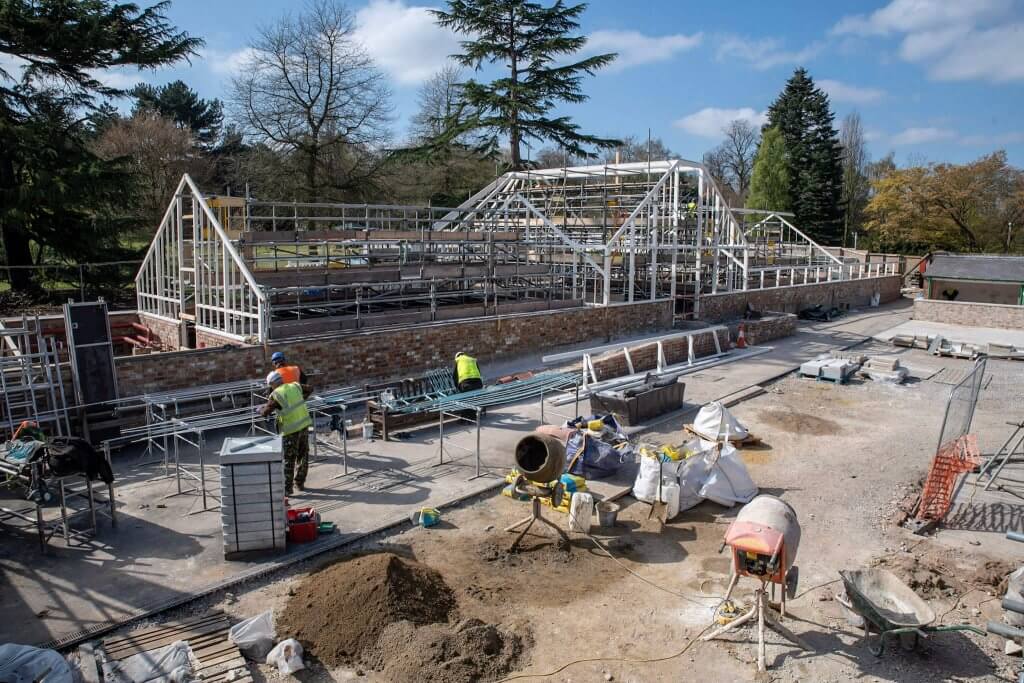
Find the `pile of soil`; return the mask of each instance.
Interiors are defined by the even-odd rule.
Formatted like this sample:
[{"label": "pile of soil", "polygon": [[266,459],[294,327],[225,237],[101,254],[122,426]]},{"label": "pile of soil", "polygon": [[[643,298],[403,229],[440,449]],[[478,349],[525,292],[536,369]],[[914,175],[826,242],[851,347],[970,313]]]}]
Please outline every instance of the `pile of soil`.
[{"label": "pile of soil", "polygon": [[521,636],[475,619],[467,619],[456,625],[432,624],[418,628],[406,621],[394,623],[385,628],[368,661],[369,665],[381,671],[387,680],[402,681],[430,681],[434,683],[466,683],[500,678],[515,670],[528,643]]},{"label": "pile of soil", "polygon": [[422,625],[448,621],[456,609],[455,595],[439,573],[420,563],[387,552],[340,561],[313,573],[300,584],[276,621],[279,638],[292,637],[298,640],[308,652],[330,667],[354,662],[376,645],[381,633],[391,624],[404,621],[412,625]]},{"label": "pile of soil", "polygon": [[1008,574],[1015,569],[1014,563],[989,559],[980,556],[971,558],[974,562],[973,569],[964,570],[955,564],[955,556],[950,556],[949,550],[935,549],[916,555],[907,553],[879,558],[873,564],[890,570],[924,599],[959,596],[972,588],[998,595],[1005,593]]}]

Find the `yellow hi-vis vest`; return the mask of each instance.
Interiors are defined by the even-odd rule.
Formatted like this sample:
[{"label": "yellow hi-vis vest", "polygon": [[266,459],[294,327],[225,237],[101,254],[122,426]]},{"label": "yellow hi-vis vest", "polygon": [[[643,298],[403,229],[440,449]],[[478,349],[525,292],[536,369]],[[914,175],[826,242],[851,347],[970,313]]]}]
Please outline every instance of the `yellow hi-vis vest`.
[{"label": "yellow hi-vis vest", "polygon": [[464,354],[455,359],[456,367],[457,384],[468,379],[480,379],[481,375],[477,363],[476,359]]},{"label": "yellow hi-vis vest", "polygon": [[296,383],[287,383],[280,386],[270,394],[280,408],[278,412],[278,424],[279,432],[283,437],[306,429],[313,424],[306,406],[301,386]]}]

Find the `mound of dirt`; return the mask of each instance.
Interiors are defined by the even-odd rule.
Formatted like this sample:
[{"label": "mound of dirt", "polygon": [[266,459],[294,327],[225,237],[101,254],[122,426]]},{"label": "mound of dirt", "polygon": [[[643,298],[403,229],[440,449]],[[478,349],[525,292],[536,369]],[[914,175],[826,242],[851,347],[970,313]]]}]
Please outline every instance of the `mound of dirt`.
[{"label": "mound of dirt", "polygon": [[515,669],[524,651],[526,644],[521,636],[475,619],[467,619],[454,626],[443,624],[434,624],[418,627],[405,621],[392,624],[385,628],[368,663],[382,672],[387,680],[402,681],[430,681],[434,683],[464,683],[497,679]]},{"label": "mound of dirt", "polygon": [[340,561],[313,573],[302,582],[276,620],[279,639],[293,636],[310,653],[329,667],[353,662],[374,647],[386,627],[397,622],[421,625],[448,621],[457,608],[454,594],[439,573],[424,565],[389,553],[380,553]]}]

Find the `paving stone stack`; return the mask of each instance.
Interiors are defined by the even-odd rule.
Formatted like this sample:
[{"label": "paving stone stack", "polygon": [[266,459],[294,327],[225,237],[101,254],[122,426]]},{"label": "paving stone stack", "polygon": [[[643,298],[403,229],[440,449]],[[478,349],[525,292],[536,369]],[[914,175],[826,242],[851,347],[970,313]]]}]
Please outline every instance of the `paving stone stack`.
[{"label": "paving stone stack", "polygon": [[220,455],[221,492],[222,500],[222,526],[225,558],[229,559],[239,553],[262,550],[285,551],[286,514],[283,469],[283,450],[281,438],[276,435],[225,439]]}]

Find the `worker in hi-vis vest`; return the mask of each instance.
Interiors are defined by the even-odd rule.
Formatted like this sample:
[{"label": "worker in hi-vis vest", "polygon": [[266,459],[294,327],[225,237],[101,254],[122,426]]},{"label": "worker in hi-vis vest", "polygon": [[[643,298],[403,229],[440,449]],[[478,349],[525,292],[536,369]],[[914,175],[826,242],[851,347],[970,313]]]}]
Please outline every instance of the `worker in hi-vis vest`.
[{"label": "worker in hi-vis vest", "polygon": [[283,438],[285,491],[287,495],[291,495],[294,487],[301,492],[304,488],[308,467],[309,453],[308,428],[313,424],[305,402],[307,391],[297,382],[285,383],[280,373],[276,370],[267,375],[266,382],[272,393],[261,411],[264,418],[277,411],[277,422],[278,432]]},{"label": "worker in hi-vis vest", "polygon": [[481,389],[483,385],[479,368],[476,359],[462,352],[455,354],[455,361],[453,373],[454,382],[460,392],[464,392]]},{"label": "worker in hi-vis vest", "polygon": [[283,383],[298,383],[308,392],[309,385],[306,373],[297,365],[289,365],[283,352],[277,351],[272,354],[271,358],[271,362],[275,370],[281,375]]}]

